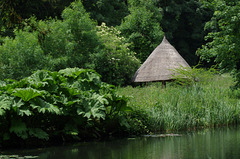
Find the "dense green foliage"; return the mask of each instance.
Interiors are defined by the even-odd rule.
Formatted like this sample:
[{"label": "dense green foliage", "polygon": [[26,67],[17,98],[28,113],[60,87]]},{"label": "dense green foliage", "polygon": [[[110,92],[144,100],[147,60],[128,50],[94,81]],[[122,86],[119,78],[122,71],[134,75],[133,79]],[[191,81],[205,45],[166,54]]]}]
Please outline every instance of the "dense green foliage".
[{"label": "dense green foliage", "polygon": [[123,18],[129,14],[128,11],[127,0],[83,0],[82,2],[85,8],[90,14],[93,19],[97,20],[98,24],[100,25],[104,22],[108,26],[113,26],[120,25]]},{"label": "dense green foliage", "polygon": [[156,7],[155,2],[151,0],[131,0],[133,1],[129,1],[130,5],[129,9],[130,13],[129,15],[125,17],[123,22],[120,26],[119,29],[122,33],[127,39],[129,43],[133,43],[132,44],[130,48],[132,51],[136,52],[136,57],[140,59],[141,62],[144,62],[150,54],[155,48],[155,47],[159,45],[163,37],[163,33],[159,22],[161,21],[162,17],[160,8]]},{"label": "dense green foliage", "polygon": [[129,48],[130,44],[126,42],[125,38],[120,35],[120,31],[113,27],[107,27],[104,22],[102,25],[98,27],[98,34],[100,38],[101,43],[105,44],[104,45],[102,49],[95,55],[95,67],[94,69],[99,73],[103,75],[104,75],[102,79],[104,81],[110,82],[110,80],[112,84],[119,85],[124,85],[131,84],[131,79],[135,72],[138,68],[140,65],[140,61],[134,56],[134,52],[132,52]]},{"label": "dense green foliage", "polygon": [[139,129],[144,132],[159,132],[172,131],[170,132],[185,130],[191,130],[200,128],[213,127],[236,124],[240,123],[240,114],[239,91],[232,91],[228,88],[233,84],[232,78],[227,74],[219,75],[209,74],[205,72],[204,77],[199,77],[199,79],[204,79],[190,86],[185,87],[168,84],[165,89],[161,89],[157,82],[144,87],[138,87],[134,88],[129,86],[124,88],[119,88],[117,92],[122,95],[132,96],[128,104],[128,106],[133,108],[133,113],[131,113],[131,120],[134,120],[131,126],[135,130],[139,131]]},{"label": "dense green foliage", "polygon": [[129,45],[115,28],[101,27],[96,27],[96,24],[90,19],[89,15],[85,10],[81,2],[74,2],[62,12],[62,20],[52,19],[41,21],[37,21],[34,17],[27,20],[26,26],[22,30],[20,29],[15,31],[15,38],[6,37],[2,45],[0,45],[0,71],[2,75],[0,79],[10,78],[15,79],[20,79],[29,75],[34,71],[41,69],[45,69],[55,71],[69,67],[77,67],[94,69],[102,75],[104,81],[116,85],[124,85],[129,84],[132,76],[139,66],[139,62],[135,57],[133,52],[129,50]]},{"label": "dense green foliage", "polygon": [[236,85],[238,87],[240,87],[240,57],[239,53],[240,49],[240,33],[239,29],[240,23],[240,16],[239,12],[240,6],[240,2],[235,0],[225,1],[224,0],[216,1],[215,0],[208,4],[215,9],[214,15],[211,20],[206,24],[205,29],[211,32],[205,37],[208,43],[201,48],[198,52],[202,59],[209,61],[213,59],[219,64],[220,68],[224,71],[232,71],[236,80],[238,81]]},{"label": "dense green foliage", "polygon": [[[195,54],[197,48],[204,44],[203,37],[205,33],[203,30],[204,25],[212,16],[213,8],[209,9],[204,5],[203,1],[195,0],[186,0],[172,1],[159,0],[153,1],[149,0],[145,1],[141,0],[82,0],[83,6],[78,6],[81,8],[85,7],[91,18],[95,20],[99,26],[103,22],[108,26],[117,26],[121,31],[122,36],[126,37],[127,41],[132,44],[129,47],[132,51],[137,53],[136,55],[140,60],[141,62],[145,61],[148,56],[161,41],[163,36],[163,30],[167,38],[187,61],[191,65],[196,65],[199,59]],[[49,17],[57,17],[58,19],[62,19],[61,13],[66,6],[69,5],[72,0],[65,1],[61,0],[55,1],[50,0],[42,1],[10,1],[2,0],[0,4],[2,11],[0,17],[0,23],[5,24],[0,31],[0,35],[7,36],[5,35],[14,36],[12,32],[14,27],[23,28],[26,24],[31,26],[26,19],[33,15],[42,20],[46,19]],[[59,58],[60,62],[66,58]]]},{"label": "dense green foliage", "polygon": [[0,3],[1,9],[0,16],[3,20],[6,25],[10,27],[21,23],[24,19],[29,18],[33,15],[37,16],[40,19],[44,19],[47,17],[53,17],[57,16],[59,18],[61,17],[61,13],[65,6],[67,6],[72,2],[75,0],[30,0],[32,1],[24,0],[1,0]]},{"label": "dense green foliage", "polygon": [[204,31],[204,25],[212,16],[213,11],[205,6],[201,1],[197,0],[158,0],[157,6],[161,7],[163,11],[163,16],[161,22],[160,22],[164,32],[165,32],[166,36],[170,43],[174,46],[187,62],[191,65],[195,65],[199,62],[199,58],[195,54],[196,51],[204,42],[203,36],[207,34]]},{"label": "dense green foliage", "polygon": [[[238,90],[233,94],[229,88],[232,83],[240,87],[240,64],[239,47],[240,3],[236,0],[176,0],[90,0],[76,1],[70,4],[71,0],[41,0],[27,1],[1,0],[0,7],[0,80],[5,81],[0,83],[0,128],[1,142],[16,141],[24,140],[29,141],[36,138],[46,140],[56,138],[61,138],[61,140],[76,139],[87,137],[100,137],[124,131],[131,134],[140,134],[152,131],[183,130],[204,127],[233,124],[239,122],[239,103],[236,98]],[[195,50],[203,44],[203,36],[209,33],[205,38],[206,42],[198,52],[201,59],[209,62],[213,60],[217,63],[221,70],[231,72],[237,82],[222,82],[225,80],[231,81],[230,77],[209,75],[201,69],[194,68],[189,70],[183,69],[176,70],[181,76],[176,76],[178,84],[186,84],[185,88],[178,85],[168,85],[166,89],[161,90],[155,85],[139,88],[128,87],[119,89],[119,94],[133,95],[129,105],[133,110],[130,114],[121,113],[127,110],[126,98],[116,95],[112,86],[101,82],[98,75],[93,70],[100,74],[104,82],[121,86],[131,84],[131,77],[139,66],[141,61],[143,63],[156,46],[160,44],[164,34],[170,42],[191,65],[196,64],[200,58],[195,55]],[[65,69],[76,67],[94,70],[76,69]],[[183,80],[186,76],[189,80]],[[5,80],[10,78],[15,80]]]},{"label": "dense green foliage", "polygon": [[61,14],[64,8],[74,1],[75,0],[30,0],[32,1],[24,0],[1,0],[0,3],[0,35],[7,36],[14,36],[13,31],[16,27],[20,28],[24,27],[23,22],[27,22],[25,20],[29,18],[34,15],[35,16],[39,19],[44,19],[50,17],[56,17],[61,18]]},{"label": "dense green foliage", "polygon": [[88,12],[87,14],[85,10],[80,2],[75,2],[77,3],[72,3],[69,7],[64,10],[62,14],[63,21],[58,20],[56,21],[46,21],[44,26],[39,23],[39,31],[40,37],[42,41],[42,47],[45,53],[53,57],[53,62],[57,62],[52,70],[62,69],[68,67],[78,67],[89,68],[88,65],[92,64],[91,59],[91,55],[95,53],[95,49],[99,45],[95,24],[90,18]]},{"label": "dense green foliage", "polygon": [[[41,70],[36,72],[30,76],[19,81],[8,80],[4,82],[2,80],[0,87],[0,137],[1,135],[0,145],[9,143],[13,143],[21,141],[27,142],[35,139],[44,140],[49,140],[53,139],[64,140],[95,138],[103,137],[110,134],[121,133],[121,129],[124,125],[124,119],[121,113],[129,110],[126,105],[127,98],[116,94],[112,85],[101,82],[100,77],[95,71],[76,68],[68,68],[57,72],[53,72]],[[115,127],[112,127],[113,122]]]},{"label": "dense green foliage", "polygon": [[9,38],[5,38],[4,40],[4,44],[0,46],[0,66],[1,80],[5,79],[6,78],[11,78],[20,79],[21,77],[30,75],[33,71],[35,71],[44,67],[46,61],[42,50],[38,43],[38,37],[37,32],[32,32],[32,33],[21,31],[16,31],[15,33],[16,37],[15,39]]}]

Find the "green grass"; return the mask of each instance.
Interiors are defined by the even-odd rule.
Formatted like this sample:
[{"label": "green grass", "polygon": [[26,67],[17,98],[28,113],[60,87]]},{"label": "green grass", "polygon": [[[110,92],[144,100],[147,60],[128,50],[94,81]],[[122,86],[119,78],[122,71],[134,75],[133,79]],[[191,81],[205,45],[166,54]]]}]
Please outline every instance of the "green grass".
[{"label": "green grass", "polygon": [[[172,131],[189,130],[198,128],[213,127],[236,124],[240,122],[240,103],[237,97],[238,95],[238,91],[233,92],[229,87],[234,84],[233,80],[230,75],[226,74],[221,75],[209,75],[206,79],[189,86],[182,86],[172,83],[168,83],[165,89],[161,89],[161,83],[154,83],[141,87],[136,87],[134,88],[130,86],[123,88],[118,88],[117,93],[121,95],[131,96],[127,106],[133,107],[133,112],[128,119],[140,122],[146,129],[152,132]],[[135,125],[131,126],[137,129],[138,124],[131,122]]]}]

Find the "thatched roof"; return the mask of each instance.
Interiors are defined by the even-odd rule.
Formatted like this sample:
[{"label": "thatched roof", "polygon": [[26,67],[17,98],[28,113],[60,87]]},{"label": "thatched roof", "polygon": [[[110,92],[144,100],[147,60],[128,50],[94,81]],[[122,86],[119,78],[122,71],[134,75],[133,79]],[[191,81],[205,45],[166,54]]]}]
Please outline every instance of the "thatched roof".
[{"label": "thatched roof", "polygon": [[172,70],[176,68],[183,67],[190,67],[188,64],[181,56],[173,46],[169,43],[165,37],[164,37],[160,45],[158,45],[155,49],[141,66],[136,72],[132,80],[134,82],[145,82],[162,81],[166,81],[171,80],[174,73]]}]

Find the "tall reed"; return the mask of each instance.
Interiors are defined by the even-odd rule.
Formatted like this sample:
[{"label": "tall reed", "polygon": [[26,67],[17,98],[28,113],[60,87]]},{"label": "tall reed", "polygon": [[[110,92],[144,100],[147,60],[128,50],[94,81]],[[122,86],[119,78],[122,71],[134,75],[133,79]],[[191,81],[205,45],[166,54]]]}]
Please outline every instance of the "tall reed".
[{"label": "tall reed", "polygon": [[138,120],[146,120],[144,122],[149,130],[153,132],[166,131],[176,131],[200,128],[235,124],[240,122],[240,102],[235,94],[234,95],[230,87],[234,82],[228,73],[223,75],[213,75],[205,81],[195,83],[190,86],[180,86],[170,82],[165,89],[161,89],[161,83],[153,83],[143,87],[136,87],[134,88],[130,86],[123,88],[118,88],[118,94],[130,96],[131,97],[128,104],[133,108],[133,112],[140,110],[145,113],[145,117]]}]

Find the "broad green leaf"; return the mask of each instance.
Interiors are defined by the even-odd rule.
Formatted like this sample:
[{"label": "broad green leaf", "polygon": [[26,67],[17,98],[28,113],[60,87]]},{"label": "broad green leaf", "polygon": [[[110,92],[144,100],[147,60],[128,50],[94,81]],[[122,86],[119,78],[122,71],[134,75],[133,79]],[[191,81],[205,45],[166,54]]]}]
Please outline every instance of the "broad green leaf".
[{"label": "broad green leaf", "polygon": [[49,84],[52,83],[54,83],[54,77],[50,75],[53,74],[55,74],[45,70],[39,70],[37,71],[29,77],[27,79],[31,87],[38,88],[44,87]]},{"label": "broad green leaf", "polygon": [[23,139],[27,139],[28,137],[26,124],[20,120],[14,119],[11,120],[11,125],[10,130],[9,128],[10,133],[15,133],[17,136],[22,138]]},{"label": "broad green leaf", "polygon": [[30,110],[24,109],[26,110],[20,109],[18,112],[19,115],[22,116],[27,115],[28,116],[32,115],[32,112]]},{"label": "broad green leaf", "polygon": [[35,89],[31,88],[19,88],[15,89],[13,94],[11,95],[19,97],[24,101],[28,101],[34,98],[40,96],[42,96],[47,93],[44,91],[39,91]]},{"label": "broad green leaf", "polygon": [[5,110],[10,110],[11,108],[12,101],[10,100],[13,100],[9,97],[5,96],[0,96],[0,116],[5,114]]},{"label": "broad green leaf", "polygon": [[85,72],[85,70],[84,69],[76,68],[68,68],[61,70],[58,72],[64,76],[66,76],[76,78],[83,72]]},{"label": "broad green leaf", "polygon": [[14,100],[13,102],[13,106],[12,104],[13,109],[17,110],[16,109],[16,108],[20,108],[24,105],[24,101],[23,103],[22,99],[18,100]]},{"label": "broad green leaf", "polygon": [[91,110],[91,113],[93,117],[94,118],[101,119],[99,118],[105,119],[106,114],[105,114],[104,110],[105,112],[105,107],[104,106],[100,106],[100,108],[98,105],[97,107],[93,107]]},{"label": "broad green leaf", "polygon": [[103,102],[104,102],[104,100],[100,101],[99,102],[98,98],[101,99],[100,96],[96,95],[95,94],[92,98],[88,99],[84,102],[84,110],[85,114],[84,113],[80,113],[83,114],[84,114],[83,116],[89,119],[93,118],[100,119],[100,118],[105,119],[106,113],[105,114],[106,109]]},{"label": "broad green leaf", "polygon": [[49,138],[49,136],[46,132],[39,128],[29,128],[29,135],[32,136],[39,138],[39,139],[43,139],[48,140]]},{"label": "broad green leaf", "polygon": [[29,102],[31,103],[30,105],[33,109],[37,109],[39,113],[43,113],[47,112],[60,115],[61,113],[62,115],[62,111],[56,106],[52,104],[47,102],[40,98],[36,98],[35,100]]},{"label": "broad green leaf", "polygon": [[92,96],[92,98],[98,101],[102,104],[108,104],[109,103],[107,99],[102,95],[101,95],[94,93]]}]

